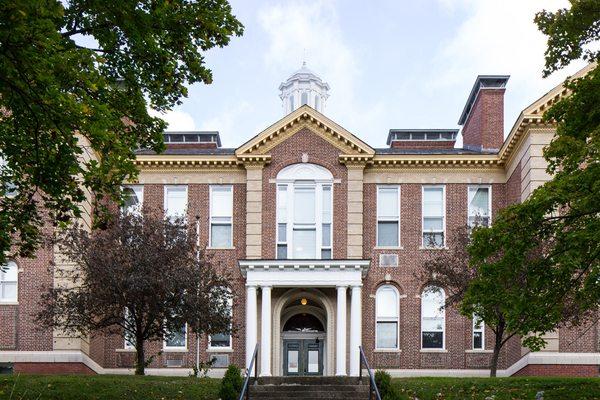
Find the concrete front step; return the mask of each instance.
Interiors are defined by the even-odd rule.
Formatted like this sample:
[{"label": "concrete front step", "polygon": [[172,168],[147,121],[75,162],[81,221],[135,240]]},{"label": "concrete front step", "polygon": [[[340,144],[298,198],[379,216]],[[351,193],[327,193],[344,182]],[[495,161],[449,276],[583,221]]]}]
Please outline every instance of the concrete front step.
[{"label": "concrete front step", "polygon": [[252,383],[249,388],[249,399],[280,400],[288,400],[292,398],[295,400],[316,400],[333,399],[356,400],[365,400],[369,399],[369,390],[368,379],[363,378],[361,382],[356,377],[261,377],[256,383]]}]

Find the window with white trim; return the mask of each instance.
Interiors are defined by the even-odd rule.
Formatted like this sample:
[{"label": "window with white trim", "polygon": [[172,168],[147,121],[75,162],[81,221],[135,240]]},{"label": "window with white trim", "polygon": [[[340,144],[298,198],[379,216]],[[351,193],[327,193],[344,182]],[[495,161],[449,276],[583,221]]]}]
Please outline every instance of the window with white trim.
[{"label": "window with white trim", "polygon": [[445,349],[445,293],[442,288],[431,286],[424,289],[421,295],[421,345],[423,349]]},{"label": "window with white trim", "polygon": [[482,319],[475,314],[473,314],[472,326],[473,330],[472,339],[472,344],[473,350],[484,350],[485,346],[485,334],[484,323]]},{"label": "window with white trim", "polygon": [[[232,337],[230,333],[219,333],[215,334],[209,335],[209,349],[232,349]],[[229,314],[230,318],[232,315],[232,311],[233,301],[231,297],[228,300]]]},{"label": "window with white trim", "polygon": [[469,227],[482,226],[490,226],[491,208],[491,190],[490,186],[470,186],[468,189],[468,223]]},{"label": "window with white trim", "polygon": [[399,247],[400,239],[400,190],[399,186],[377,186],[377,247]]},{"label": "window with white trim", "polygon": [[0,302],[16,302],[18,298],[18,268],[17,264],[13,261],[9,261],[4,265],[0,268]]},{"label": "window with white trim", "polygon": [[141,215],[142,211],[143,203],[143,185],[126,185],[121,187],[124,202],[121,208],[121,214],[134,214]]},{"label": "window with white trim", "polygon": [[445,186],[423,186],[422,193],[423,198],[422,205],[422,225],[423,241],[422,246],[427,247],[440,248],[445,246]]},{"label": "window with white trim", "polygon": [[164,343],[164,349],[175,350],[183,350],[187,349],[187,324],[184,324],[181,329],[175,332],[169,332],[165,338]]},{"label": "window with white trim", "polygon": [[[135,349],[135,344],[136,340],[134,335],[133,335],[131,331],[127,330],[124,330],[124,349],[130,350]],[[127,323],[130,324],[132,323],[130,315],[131,315],[128,308],[126,308],[125,311],[125,315],[124,317]]]},{"label": "window with white trim", "polygon": [[166,185],[164,192],[164,204],[165,216],[168,218],[185,218],[187,212],[188,200],[188,189],[187,185]]},{"label": "window with white trim", "polygon": [[277,177],[277,213],[276,220],[277,230],[276,234],[277,242],[276,254],[278,259],[329,259],[333,257],[332,250],[333,234],[332,230],[333,178],[330,172],[324,168],[313,164],[304,163],[289,166],[280,171]]},{"label": "window with white trim", "polygon": [[219,248],[228,248],[232,247],[233,235],[232,227],[233,213],[233,186],[220,186],[210,185],[210,247]]},{"label": "window with white trim", "polygon": [[376,293],[376,349],[394,350],[399,348],[398,338],[399,316],[399,294],[395,287],[390,285],[380,286]]}]

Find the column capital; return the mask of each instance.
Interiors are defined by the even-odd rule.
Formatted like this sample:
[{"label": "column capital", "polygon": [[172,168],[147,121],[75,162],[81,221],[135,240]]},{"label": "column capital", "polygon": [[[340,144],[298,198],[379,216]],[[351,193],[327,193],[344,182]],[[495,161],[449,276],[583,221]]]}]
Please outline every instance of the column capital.
[{"label": "column capital", "polygon": [[338,290],[341,289],[347,289],[349,285],[345,284],[339,284],[341,285],[336,285],[336,287]]},{"label": "column capital", "polygon": [[272,285],[260,285],[260,288],[263,289],[270,289],[268,290],[272,289]]},{"label": "column capital", "polygon": [[362,283],[357,283],[359,284],[354,284],[350,285],[351,289],[360,289],[364,286],[363,285]]},{"label": "column capital", "polygon": [[258,287],[258,285],[256,284],[250,284],[246,283],[246,288],[249,289],[257,289]]}]

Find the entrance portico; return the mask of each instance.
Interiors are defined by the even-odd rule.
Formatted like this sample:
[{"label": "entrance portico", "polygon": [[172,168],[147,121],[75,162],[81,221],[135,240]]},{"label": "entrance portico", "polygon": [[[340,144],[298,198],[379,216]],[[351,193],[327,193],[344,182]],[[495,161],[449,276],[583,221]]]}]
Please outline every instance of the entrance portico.
[{"label": "entrance portico", "polygon": [[[249,366],[259,335],[258,290],[260,288],[260,356],[258,362],[258,370],[261,376],[270,376],[284,373],[283,361],[288,359],[283,353],[282,330],[282,310],[303,293],[322,309],[324,321],[324,332],[319,333],[326,339],[320,345],[323,369],[319,370],[326,375],[358,376],[360,365],[359,347],[361,343],[362,325],[362,310],[361,306],[362,280],[368,271],[370,260],[243,260],[239,262],[241,272],[246,279],[246,366]],[[281,295],[273,307],[272,294],[274,290],[279,290]],[[348,324],[348,295],[350,295],[350,312]]]}]

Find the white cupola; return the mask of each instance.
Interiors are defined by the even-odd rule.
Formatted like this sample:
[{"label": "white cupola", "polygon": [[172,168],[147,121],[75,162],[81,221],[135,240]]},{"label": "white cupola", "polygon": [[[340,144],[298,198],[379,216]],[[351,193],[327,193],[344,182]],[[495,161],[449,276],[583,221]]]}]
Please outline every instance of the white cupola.
[{"label": "white cupola", "polygon": [[301,106],[306,104],[313,108],[319,112],[324,114],[326,100],[330,96],[328,95],[329,85],[305,66],[307,62],[303,62],[302,67],[291,75],[286,81],[280,84],[279,89],[281,91],[280,95],[283,105],[284,115],[289,114]]}]

